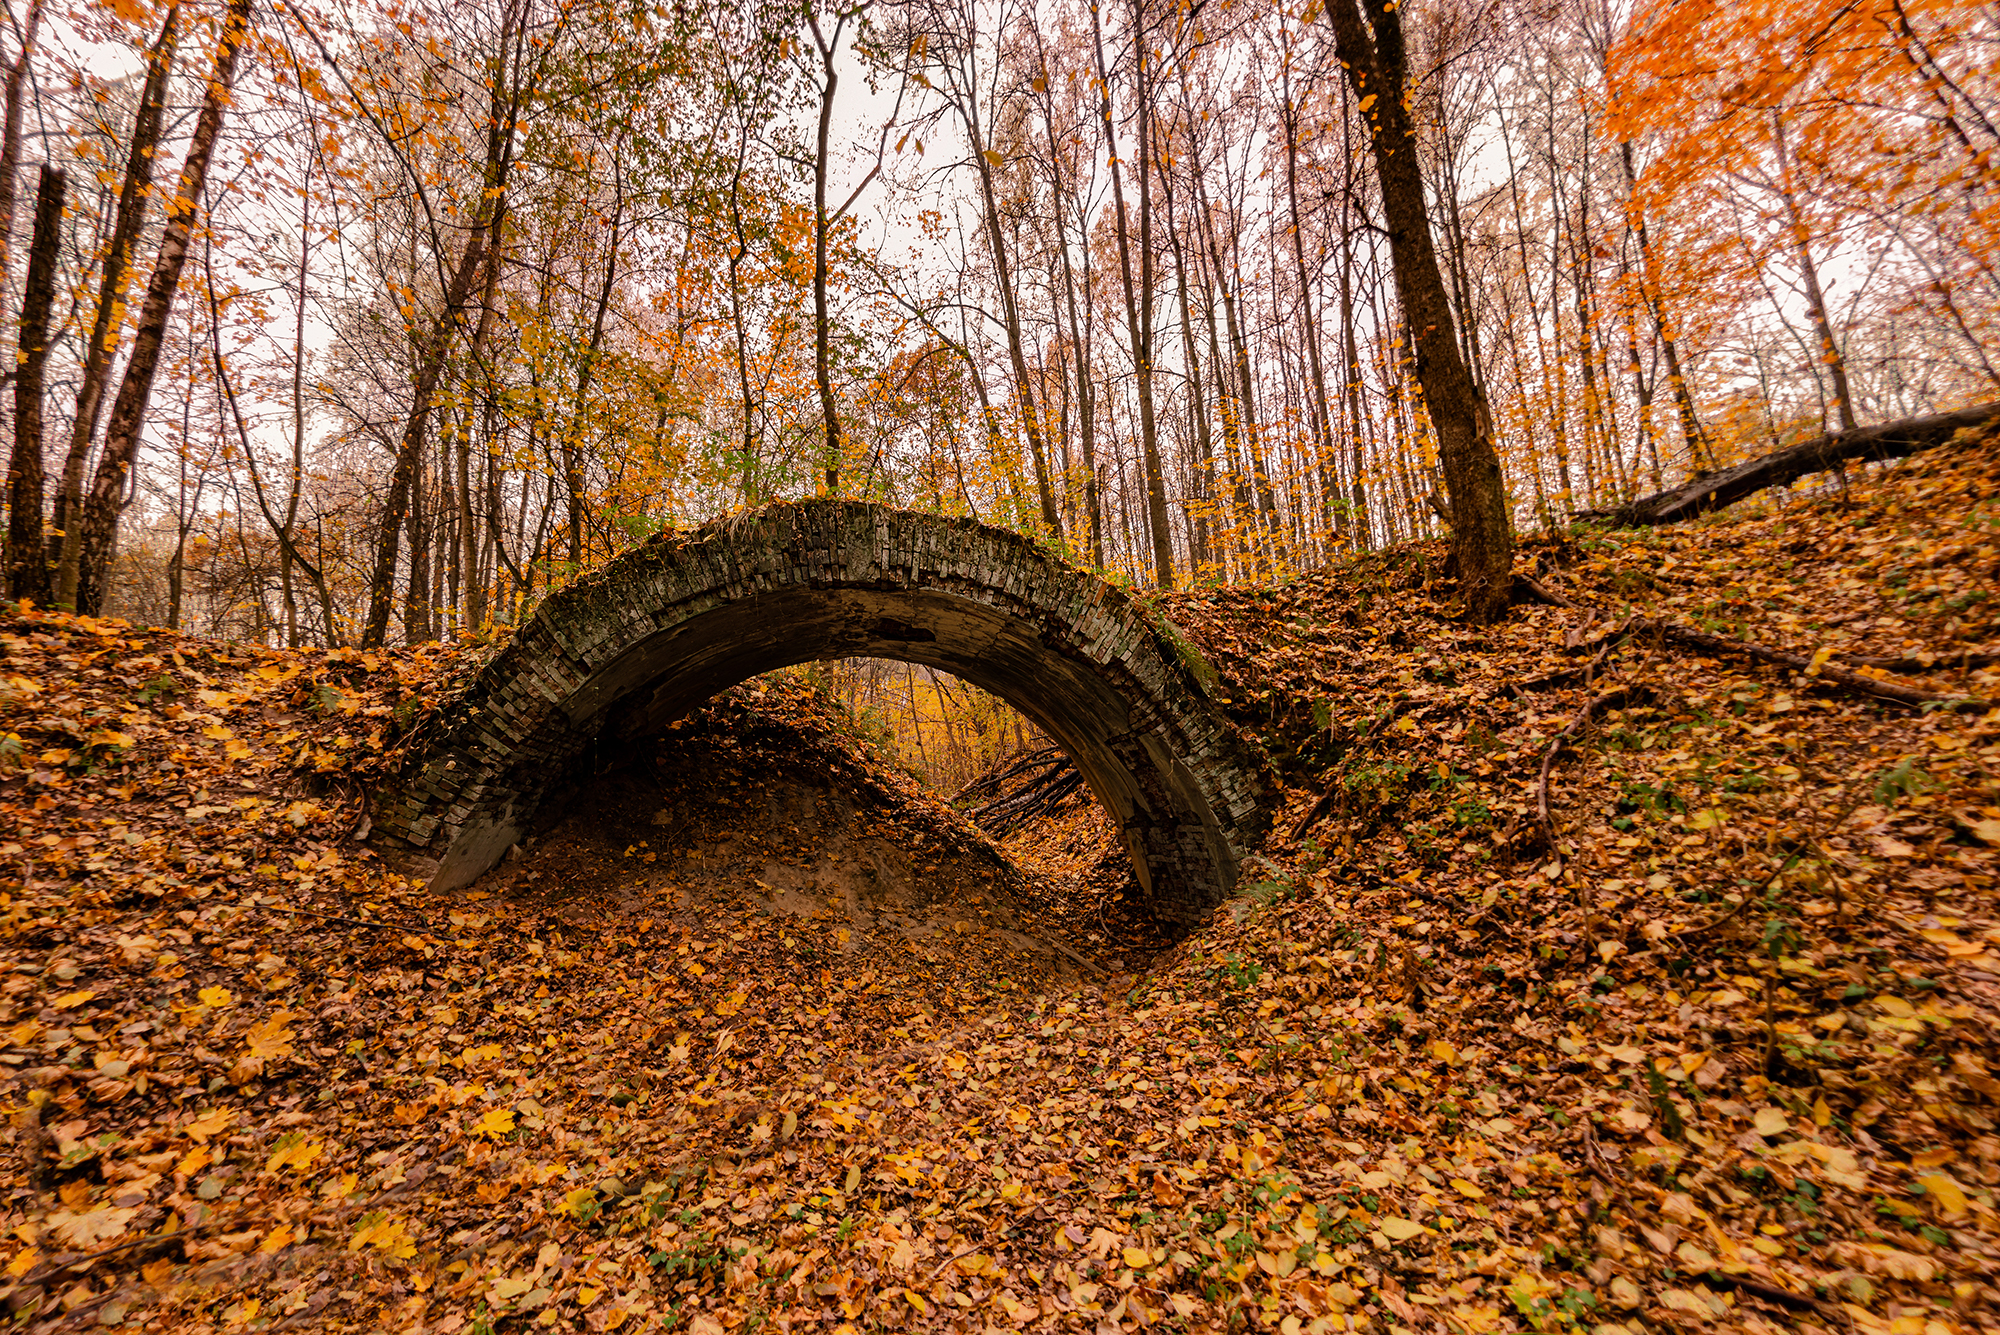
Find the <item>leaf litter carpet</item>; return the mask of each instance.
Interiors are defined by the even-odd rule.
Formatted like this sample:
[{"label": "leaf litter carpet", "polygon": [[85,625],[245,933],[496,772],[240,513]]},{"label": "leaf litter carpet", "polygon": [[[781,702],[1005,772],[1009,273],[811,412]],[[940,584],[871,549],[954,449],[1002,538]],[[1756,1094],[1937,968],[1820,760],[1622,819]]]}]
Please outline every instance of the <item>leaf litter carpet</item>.
[{"label": "leaf litter carpet", "polygon": [[1918,710],[1836,689],[1821,675],[1683,649],[1648,628],[1668,620],[1970,700],[1993,699],[2000,459],[1974,441],[1829,493],[1659,531],[1579,531],[1522,553],[1568,607],[1531,606],[1486,631],[1457,623],[1435,547],[1370,554],[1284,587],[1185,593],[1164,604],[1289,784],[1277,831],[1233,900],[1189,940],[1163,944],[1131,912],[1098,812],[1080,804],[996,850],[952,811],[883,764],[804,688],[778,678],[737,689],[577,795],[561,818],[471,893],[435,899],[354,842],[366,796],[406,732],[478,653],[278,653],[37,611],[0,622],[1,1061],[9,1073],[4,1297],[20,1328],[251,1331],[1234,1329],[1383,1332],[1813,1330],[1922,1335],[1996,1327],[1995,1138],[2000,716],[1979,705]]}]

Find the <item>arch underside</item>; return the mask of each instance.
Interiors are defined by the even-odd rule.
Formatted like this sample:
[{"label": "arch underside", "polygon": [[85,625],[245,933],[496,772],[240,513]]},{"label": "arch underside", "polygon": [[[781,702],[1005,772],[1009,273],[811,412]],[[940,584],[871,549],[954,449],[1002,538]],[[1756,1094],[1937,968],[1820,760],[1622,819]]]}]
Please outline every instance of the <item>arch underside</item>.
[{"label": "arch underside", "polygon": [[[843,568],[771,562],[773,533],[745,533],[743,520],[691,551],[638,551],[613,562],[597,587],[558,593],[466,693],[467,709],[431,743],[407,800],[387,807],[389,836],[440,854],[432,886],[450,890],[476,879],[522,836],[539,804],[581,766],[601,764],[607,752],[649,739],[720,691],[764,672],[817,660],[872,656],[951,672],[1012,704],[1063,747],[1123,831],[1143,896],[1156,917],[1185,924],[1198,920],[1233,884],[1245,845],[1262,833],[1263,770],[1218,715],[1188,670],[1115,591],[996,530],[864,505],[777,507],[778,527],[793,549],[821,547],[831,528]],[[1001,556],[1030,567],[1027,578],[967,579],[966,536],[1005,543]],[[924,562],[911,539],[949,540],[953,560]],[[867,535],[875,553],[857,552],[854,539]],[[898,525],[945,532],[896,533]]]}]

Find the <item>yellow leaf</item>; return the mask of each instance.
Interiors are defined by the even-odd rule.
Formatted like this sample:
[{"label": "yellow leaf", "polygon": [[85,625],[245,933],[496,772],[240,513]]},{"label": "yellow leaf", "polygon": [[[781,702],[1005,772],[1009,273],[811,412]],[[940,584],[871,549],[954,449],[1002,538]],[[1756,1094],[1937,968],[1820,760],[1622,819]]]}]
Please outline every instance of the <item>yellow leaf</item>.
[{"label": "yellow leaf", "polygon": [[246,1032],[246,1049],[251,1056],[266,1060],[290,1056],[296,1036],[289,1029],[290,1022],[296,1018],[296,1013],[282,1010],[274,1013],[266,1020],[253,1024]]},{"label": "yellow leaf", "polygon": [[489,1109],[474,1127],[473,1134],[487,1136],[496,1139],[514,1130],[515,1114],[512,1109]]},{"label": "yellow leaf", "polygon": [[289,1225],[279,1225],[258,1245],[258,1253],[266,1255],[274,1254],[292,1243],[296,1236]]},{"label": "yellow leaf", "polygon": [[1754,1129],[1758,1135],[1769,1137],[1791,1130],[1790,1118],[1781,1109],[1767,1106],[1757,1111],[1754,1120]]},{"label": "yellow leaf", "polygon": [[1459,1055],[1453,1045],[1440,1038],[1431,1045],[1431,1052],[1436,1059],[1449,1065],[1457,1064],[1459,1060]]},{"label": "yellow leaf", "polygon": [[218,1134],[234,1120],[235,1113],[228,1109],[216,1109],[185,1125],[181,1128],[184,1133],[199,1144],[206,1144],[209,1139]]},{"label": "yellow leaf", "polygon": [[234,996],[228,989],[220,987],[209,987],[199,990],[198,998],[205,1006],[216,1009],[226,1008],[233,1004]]},{"label": "yellow leaf", "polygon": [[1467,1198],[1476,1200],[1484,1198],[1486,1194],[1483,1190],[1466,1180],[1455,1178],[1450,1183],[1454,1189]]},{"label": "yellow leaf", "polygon": [[930,1311],[929,1304],[915,1290],[905,1287],[902,1291],[903,1295],[910,1305],[921,1314],[928,1315]]},{"label": "yellow leaf", "polygon": [[30,1245],[15,1257],[7,1268],[7,1273],[10,1277],[17,1278],[33,1269],[40,1259],[41,1253],[38,1247]]},{"label": "yellow leaf", "polygon": [[1937,1205],[1940,1213],[1945,1219],[1955,1219],[1965,1214],[1968,1207],[1967,1199],[1961,1187],[1947,1174],[1941,1171],[1934,1171],[1916,1178],[1917,1183]]},{"label": "yellow leaf", "polygon": [[82,1005],[93,999],[97,994],[92,990],[81,990],[66,994],[53,1000],[50,1005],[59,1010],[68,1010]]},{"label": "yellow leaf", "polygon": [[1395,1241],[1404,1241],[1422,1234],[1425,1230],[1422,1225],[1401,1217],[1385,1217],[1378,1220],[1377,1225],[1381,1232]]},{"label": "yellow leaf", "polygon": [[1124,1247],[1123,1256],[1126,1265],[1134,1270],[1144,1268],[1150,1264],[1151,1257],[1148,1249],[1136,1247]]},{"label": "yellow leaf", "polygon": [[404,1221],[388,1215],[372,1214],[365,1217],[350,1239],[348,1251],[356,1251],[369,1246],[385,1256],[401,1259],[413,1257],[416,1252],[415,1242],[409,1235]]},{"label": "yellow leaf", "polygon": [[282,1144],[267,1160],[266,1172],[273,1172],[289,1168],[301,1174],[309,1171],[314,1162],[323,1155],[325,1147],[324,1142],[312,1141],[301,1135],[287,1144]]}]

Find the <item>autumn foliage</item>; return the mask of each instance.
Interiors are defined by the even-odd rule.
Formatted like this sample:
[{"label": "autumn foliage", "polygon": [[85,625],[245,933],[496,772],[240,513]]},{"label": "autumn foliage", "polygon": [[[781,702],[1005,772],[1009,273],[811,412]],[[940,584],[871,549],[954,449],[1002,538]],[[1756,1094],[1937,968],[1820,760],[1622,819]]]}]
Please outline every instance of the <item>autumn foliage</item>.
[{"label": "autumn foliage", "polygon": [[[1833,495],[1681,529],[1588,533],[1541,544],[1545,586],[1567,599],[1476,635],[1454,626],[1436,545],[1373,554],[1288,586],[1180,594],[1169,610],[1218,671],[1217,695],[1290,776],[1286,820],[1229,905],[1182,943],[1149,937],[1094,868],[1115,838],[1086,803],[996,850],[961,816],[885,763],[885,743],[818,687],[785,673],[737,690],[629,758],[488,883],[440,902],[356,842],[367,784],[472,660],[460,654],[270,651],[59,613],[15,613],[4,630],[6,1063],[15,1070],[7,1301],[42,1329],[86,1319],[150,1330],[238,1329],[264,1320],[329,1329],[852,1327],[1415,1329],[1893,1329],[1913,1311],[1943,1331],[1975,1329],[1993,1316],[1995,882],[2000,836],[1992,715],[1904,708],[1820,675],[1836,662],[1955,701],[1994,695],[1992,441],[1953,447]],[[1634,619],[1818,651],[1800,671],[1674,650]]]}]

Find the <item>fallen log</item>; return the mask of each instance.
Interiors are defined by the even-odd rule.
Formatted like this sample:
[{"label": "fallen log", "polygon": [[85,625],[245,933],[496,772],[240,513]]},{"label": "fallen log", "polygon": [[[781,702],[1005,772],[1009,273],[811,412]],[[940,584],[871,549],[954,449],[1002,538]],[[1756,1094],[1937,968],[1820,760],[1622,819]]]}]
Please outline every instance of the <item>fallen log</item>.
[{"label": "fallen log", "polygon": [[1906,419],[1850,431],[1828,433],[1730,468],[1695,476],[1681,486],[1633,500],[1623,506],[1575,512],[1578,519],[1603,519],[1622,526],[1644,526],[1677,522],[1727,506],[1754,493],[1835,468],[1847,462],[1901,458],[1946,443],[1958,430],[1983,424],[2000,416],[2000,403],[1989,403],[1956,411]]},{"label": "fallen log", "polygon": [[1053,812],[1068,798],[1083,788],[1083,779],[1068,755],[1053,746],[1015,758],[969,784],[952,798],[955,804],[978,794],[990,794],[987,799],[968,808],[966,815],[991,837],[1002,838],[1032,820]]}]

